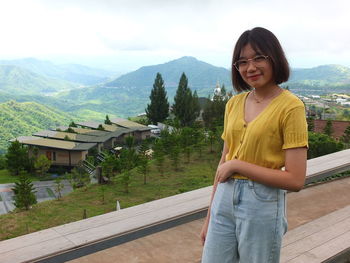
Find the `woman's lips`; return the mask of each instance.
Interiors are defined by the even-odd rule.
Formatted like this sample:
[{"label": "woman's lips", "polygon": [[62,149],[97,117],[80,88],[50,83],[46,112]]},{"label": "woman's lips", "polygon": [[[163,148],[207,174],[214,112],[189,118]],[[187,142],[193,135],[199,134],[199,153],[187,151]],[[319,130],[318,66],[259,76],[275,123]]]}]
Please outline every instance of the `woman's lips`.
[{"label": "woman's lips", "polygon": [[256,81],[261,75],[262,74],[256,74],[258,75],[248,76],[248,80],[249,79],[253,81]]}]

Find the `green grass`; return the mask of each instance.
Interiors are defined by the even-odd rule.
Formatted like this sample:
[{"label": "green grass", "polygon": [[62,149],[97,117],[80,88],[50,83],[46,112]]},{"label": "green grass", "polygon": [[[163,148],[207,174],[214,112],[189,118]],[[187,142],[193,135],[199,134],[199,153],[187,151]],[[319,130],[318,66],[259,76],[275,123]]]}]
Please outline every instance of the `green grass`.
[{"label": "green grass", "polygon": [[[6,169],[2,169],[4,170],[0,170],[0,184],[14,183],[15,182],[18,180],[18,176],[14,176],[9,173]],[[33,181],[39,181],[39,178],[34,176],[29,175],[29,178]]]},{"label": "green grass", "polygon": [[81,188],[64,197],[60,200],[47,201],[34,205],[32,209],[28,211],[23,211],[17,210],[11,213],[0,216],[0,240],[7,239],[48,228],[83,219],[83,213],[85,208],[89,217],[104,214],[115,210],[116,200],[119,200],[121,208],[125,208],[158,199],[211,185],[213,181],[217,165],[219,158],[218,153],[210,153],[206,149],[201,157],[197,154],[193,155],[190,163],[182,162],[179,171],[174,171],[169,160],[164,164],[165,170],[164,175],[160,175],[155,166],[151,164],[151,170],[147,180],[147,184],[143,185],[143,176],[134,171],[131,172],[131,182],[129,188],[129,193],[125,193],[124,186],[120,183],[116,182],[112,184],[103,186],[97,185],[91,185],[86,188]]}]

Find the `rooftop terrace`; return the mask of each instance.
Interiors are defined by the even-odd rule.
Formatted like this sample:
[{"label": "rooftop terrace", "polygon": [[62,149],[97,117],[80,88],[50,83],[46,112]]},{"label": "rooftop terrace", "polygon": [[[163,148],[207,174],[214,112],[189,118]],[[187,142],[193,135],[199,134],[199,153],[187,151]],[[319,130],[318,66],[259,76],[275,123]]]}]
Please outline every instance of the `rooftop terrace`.
[{"label": "rooftop terrace", "polygon": [[[75,262],[87,263],[100,262],[200,262],[202,248],[199,241],[199,232],[206,214],[212,187],[207,187],[98,216],[56,227],[0,242],[0,254],[1,262]],[[288,193],[288,210],[289,230],[284,239],[281,262],[305,262],[309,263],[326,262],[346,262],[350,257],[350,177],[339,180],[308,187],[297,193]],[[307,180],[310,183],[339,172],[350,170],[350,149],[314,159],[308,161]]]}]

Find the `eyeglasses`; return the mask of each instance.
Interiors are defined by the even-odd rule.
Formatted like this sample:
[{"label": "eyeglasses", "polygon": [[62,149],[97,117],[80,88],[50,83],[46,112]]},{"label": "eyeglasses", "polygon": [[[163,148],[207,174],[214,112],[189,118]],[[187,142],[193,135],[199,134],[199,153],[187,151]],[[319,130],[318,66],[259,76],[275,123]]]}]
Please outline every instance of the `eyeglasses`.
[{"label": "eyeglasses", "polygon": [[265,62],[266,62],[269,57],[264,55],[258,55],[253,58],[247,59],[241,59],[237,61],[234,63],[233,64],[238,71],[247,69],[249,65],[249,62],[252,61],[253,65],[256,66],[263,66]]}]

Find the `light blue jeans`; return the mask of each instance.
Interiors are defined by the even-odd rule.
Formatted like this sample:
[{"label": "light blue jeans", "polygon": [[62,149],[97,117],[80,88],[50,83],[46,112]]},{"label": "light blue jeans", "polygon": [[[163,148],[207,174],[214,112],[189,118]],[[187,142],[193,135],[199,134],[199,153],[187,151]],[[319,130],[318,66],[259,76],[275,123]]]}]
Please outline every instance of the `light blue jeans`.
[{"label": "light blue jeans", "polygon": [[268,186],[248,180],[234,179],[229,179],[227,182],[218,184],[211,207],[211,213],[206,240],[204,246],[202,258],[202,263],[274,263],[279,262],[282,237],[287,230],[286,209],[286,191]]}]

